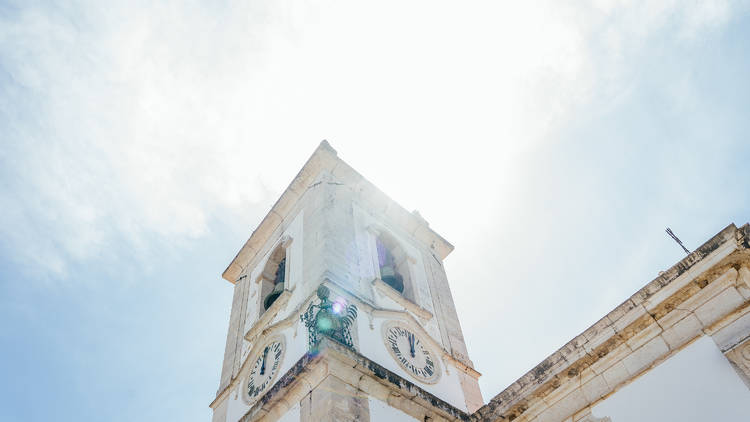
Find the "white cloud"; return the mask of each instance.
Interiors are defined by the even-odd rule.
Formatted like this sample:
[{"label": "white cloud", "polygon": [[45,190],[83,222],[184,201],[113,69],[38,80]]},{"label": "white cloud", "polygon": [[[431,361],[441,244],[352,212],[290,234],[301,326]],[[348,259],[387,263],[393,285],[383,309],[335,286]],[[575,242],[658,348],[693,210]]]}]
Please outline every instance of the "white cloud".
[{"label": "white cloud", "polygon": [[508,175],[532,146],[542,142],[571,115],[607,93],[610,97],[627,91],[632,58],[654,34],[675,30],[693,36],[727,21],[731,8],[727,2],[681,4],[677,2],[597,2],[592,5],[562,5],[557,2],[506,4],[479,2],[354,3],[285,1],[260,4],[237,2],[224,6],[169,2],[141,4],[83,3],[71,8],[20,6],[18,15],[4,18],[0,38],[6,88],[12,94],[2,102],[2,125],[11,153],[3,158],[13,175],[0,193],[5,204],[0,230],[18,259],[63,274],[68,263],[89,260],[122,241],[147,248],[150,235],[169,241],[205,236],[213,219],[227,214],[242,215],[241,224],[254,224],[321,139],[329,138],[343,157],[397,199],[431,211],[426,215],[459,238],[461,230],[454,217],[461,209],[443,206],[445,188],[456,192],[455,204],[472,202],[489,215],[501,206],[500,194],[518,188],[518,182],[498,177],[498,168]]}]

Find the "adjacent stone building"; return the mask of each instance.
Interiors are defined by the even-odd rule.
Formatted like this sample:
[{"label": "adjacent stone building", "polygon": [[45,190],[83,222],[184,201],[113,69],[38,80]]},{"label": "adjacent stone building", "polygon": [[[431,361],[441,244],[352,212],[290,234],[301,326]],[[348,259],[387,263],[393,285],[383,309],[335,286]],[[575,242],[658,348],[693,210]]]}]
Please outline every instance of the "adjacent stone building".
[{"label": "adjacent stone building", "polygon": [[702,336],[709,336],[750,389],[750,225],[737,228],[732,224],[661,275],[485,404],[479,389],[478,373],[469,357],[442,262],[454,247],[431,229],[423,218],[402,208],[341,160],[327,142],[322,142],[222,274],[235,287],[219,390],[212,404],[214,422],[259,421],[437,421],[441,420],[512,421],[606,421],[591,414],[592,407]]}]

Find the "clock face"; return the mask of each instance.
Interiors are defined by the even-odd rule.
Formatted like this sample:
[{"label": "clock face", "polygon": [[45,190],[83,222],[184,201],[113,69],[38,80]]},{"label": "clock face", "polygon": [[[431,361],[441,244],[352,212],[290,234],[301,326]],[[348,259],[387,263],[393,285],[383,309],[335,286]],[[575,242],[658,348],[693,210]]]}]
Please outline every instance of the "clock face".
[{"label": "clock face", "polygon": [[264,345],[259,351],[250,364],[252,365],[247,381],[247,398],[252,403],[270,387],[278,374],[284,354],[285,348],[284,337],[276,337]]},{"label": "clock face", "polygon": [[425,383],[436,383],[440,376],[440,368],[436,355],[432,353],[425,342],[402,324],[394,323],[390,323],[383,326],[383,331],[385,346],[396,361],[405,371],[418,380]]}]

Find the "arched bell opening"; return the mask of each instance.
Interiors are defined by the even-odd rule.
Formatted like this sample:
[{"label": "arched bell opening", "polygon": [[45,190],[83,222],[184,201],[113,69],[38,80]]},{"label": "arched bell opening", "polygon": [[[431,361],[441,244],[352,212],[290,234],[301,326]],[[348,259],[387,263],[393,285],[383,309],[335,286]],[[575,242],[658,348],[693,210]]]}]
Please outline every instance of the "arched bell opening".
[{"label": "arched bell opening", "polygon": [[380,276],[381,280],[405,297],[411,299],[410,274],[408,265],[408,257],[402,247],[389,236],[382,234],[376,238],[376,245]]},{"label": "arched bell opening", "polygon": [[261,278],[261,299],[260,314],[262,314],[272,306],[272,305],[285,290],[286,282],[286,266],[287,258],[285,249],[279,246],[269,258],[264,268]]}]

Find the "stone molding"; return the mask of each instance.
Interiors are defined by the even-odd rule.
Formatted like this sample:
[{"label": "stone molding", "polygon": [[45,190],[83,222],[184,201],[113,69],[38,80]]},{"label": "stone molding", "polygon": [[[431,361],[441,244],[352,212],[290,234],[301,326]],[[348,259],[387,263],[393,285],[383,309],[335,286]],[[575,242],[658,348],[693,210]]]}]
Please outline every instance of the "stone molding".
[{"label": "stone molding", "polygon": [[[722,324],[718,324],[713,331],[709,333],[716,344],[731,364],[746,386],[750,389],[750,306],[746,306],[733,313],[733,318],[725,318]],[[750,273],[747,267],[741,267],[738,273],[738,286],[745,285],[747,279],[743,277]]]},{"label": "stone molding", "polygon": [[375,287],[377,291],[391,299],[404,308],[418,317],[426,321],[432,319],[433,315],[432,313],[406,298],[393,288],[378,278],[376,278],[370,283]]},{"label": "stone molding", "polygon": [[739,228],[732,224],[632,296],[599,321],[549,357],[483,406],[471,417],[480,421],[567,421],[580,410],[592,406],[702,335],[710,335],[742,318],[750,306],[750,290],[745,289],[746,272],[743,268],[750,266],[750,224]]},{"label": "stone molding", "polygon": [[358,353],[325,337],[320,344],[319,353],[315,355],[306,354],[263,396],[247,412],[239,422],[270,422],[276,420],[318,386],[328,377],[332,376],[352,387],[363,396],[368,396],[379,400],[410,415],[419,420],[442,421],[470,421],[471,417],[467,414]]},{"label": "stone molding", "polygon": [[[347,300],[359,307],[362,311],[359,316],[367,316],[370,320],[370,328],[372,328],[372,318],[377,317],[398,319],[404,321],[426,338],[432,348],[438,351],[447,369],[449,365],[477,379],[482,375],[472,367],[456,359],[443,347],[432,338],[415,318],[409,313],[404,311],[383,309],[362,301],[335,283],[327,279],[320,283],[330,288],[332,292],[345,296]],[[286,290],[247,332],[244,337],[244,341],[258,342],[281,330],[291,327],[299,323],[299,318],[317,297],[314,293],[294,309],[287,316],[275,323],[268,325],[283,308],[291,297],[291,291]],[[249,358],[257,345],[248,352],[246,359],[241,364],[236,376],[219,392],[209,406],[213,409],[226,398],[239,382],[247,369]]]},{"label": "stone molding", "polygon": [[251,342],[258,334],[268,328],[267,326],[286,305],[293,294],[291,290],[284,290],[278,298],[260,317],[244,335],[244,339]]},{"label": "stone molding", "polygon": [[748,339],[731,350],[725,353],[725,355],[732,364],[735,370],[749,389],[750,387],[750,339]]}]

